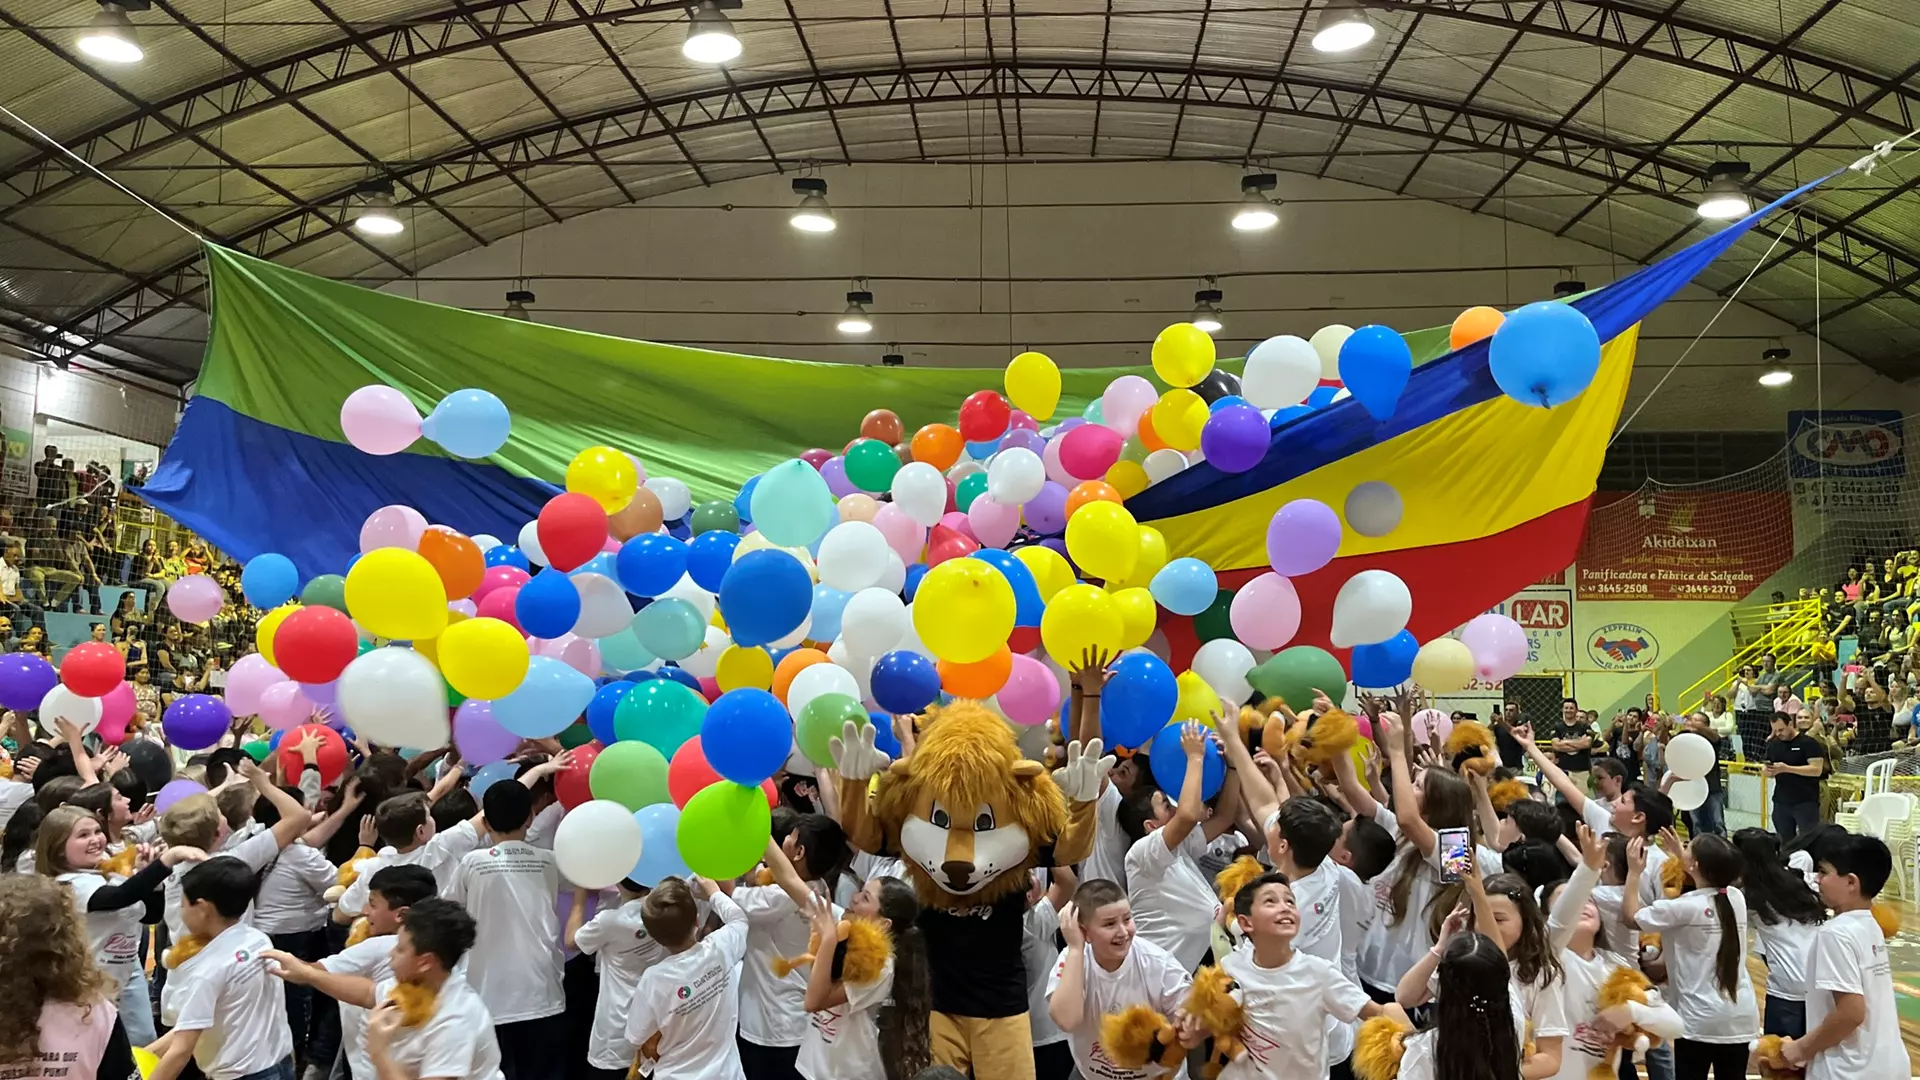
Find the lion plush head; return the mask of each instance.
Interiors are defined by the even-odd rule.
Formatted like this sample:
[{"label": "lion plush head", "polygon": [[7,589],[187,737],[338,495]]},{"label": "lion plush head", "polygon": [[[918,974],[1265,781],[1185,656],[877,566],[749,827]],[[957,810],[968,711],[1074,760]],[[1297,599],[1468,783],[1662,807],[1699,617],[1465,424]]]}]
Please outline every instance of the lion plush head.
[{"label": "lion plush head", "polygon": [[977,701],[961,700],[930,712],[915,754],[891,766],[880,778],[873,810],[904,861],[924,902],[945,907],[991,903],[1007,894],[1025,889],[1036,848],[1052,844],[1066,825],[1066,801],[1040,763],[1022,759],[1010,728],[997,714]]}]

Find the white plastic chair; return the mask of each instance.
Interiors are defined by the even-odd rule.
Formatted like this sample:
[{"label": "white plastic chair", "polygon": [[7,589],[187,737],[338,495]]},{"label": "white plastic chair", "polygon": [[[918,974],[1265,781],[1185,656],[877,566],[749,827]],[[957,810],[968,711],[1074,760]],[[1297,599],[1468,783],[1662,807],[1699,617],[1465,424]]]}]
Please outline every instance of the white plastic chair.
[{"label": "white plastic chair", "polygon": [[1863,791],[1863,799],[1870,798],[1877,793],[1891,792],[1891,783],[1895,768],[1895,760],[1890,757],[1873,763],[1866,769]]},{"label": "white plastic chair", "polygon": [[1868,796],[1860,804],[1857,811],[1861,833],[1885,840],[1889,839],[1896,825],[1904,825],[1914,810],[1914,795],[1882,791]]}]

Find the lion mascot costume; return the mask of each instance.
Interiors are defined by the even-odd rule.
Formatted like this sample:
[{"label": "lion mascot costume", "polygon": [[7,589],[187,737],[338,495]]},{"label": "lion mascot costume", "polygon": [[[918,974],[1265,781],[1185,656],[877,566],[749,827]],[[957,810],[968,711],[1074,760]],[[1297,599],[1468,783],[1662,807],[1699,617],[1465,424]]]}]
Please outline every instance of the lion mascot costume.
[{"label": "lion mascot costume", "polygon": [[848,724],[832,743],[843,821],[848,838],[862,852],[901,859],[924,905],[919,921],[929,956],[932,1008],[930,1026],[934,1061],[995,1080],[1033,1080],[1023,947],[1029,870],[1079,862],[1093,850],[1100,785],[1113,764],[1098,739],[1067,745],[1065,766],[1050,776],[1042,764],[1022,758],[1008,723],[979,701],[961,700],[928,712],[916,751],[897,763],[875,748],[873,727]]}]

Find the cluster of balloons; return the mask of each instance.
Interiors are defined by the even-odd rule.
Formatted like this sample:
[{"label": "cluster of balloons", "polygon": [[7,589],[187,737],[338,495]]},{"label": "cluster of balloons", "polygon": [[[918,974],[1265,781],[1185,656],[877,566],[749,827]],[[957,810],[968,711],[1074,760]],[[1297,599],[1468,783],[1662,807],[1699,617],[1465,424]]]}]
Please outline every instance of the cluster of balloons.
[{"label": "cluster of balloons", "polygon": [[359,450],[376,456],[401,453],[423,436],[455,456],[480,459],[496,452],[506,443],[511,431],[511,417],[504,403],[495,395],[482,389],[461,389],[445,396],[424,419],[406,395],[392,387],[376,384],[357,389],[341,404],[340,425],[348,441]]},{"label": "cluster of balloons", "polygon": [[[0,656],[0,706],[14,710],[37,709],[42,726],[56,732],[61,723],[70,723],[83,734],[96,733],[109,744],[117,745],[125,740],[127,726],[137,712],[133,687],[127,681],[124,656],[110,643],[88,641],[67,648],[58,667],[31,653],[13,653]],[[191,694],[178,697],[165,711],[167,731],[180,733],[174,744],[191,750],[213,746],[228,730],[233,716],[218,696]]]}]

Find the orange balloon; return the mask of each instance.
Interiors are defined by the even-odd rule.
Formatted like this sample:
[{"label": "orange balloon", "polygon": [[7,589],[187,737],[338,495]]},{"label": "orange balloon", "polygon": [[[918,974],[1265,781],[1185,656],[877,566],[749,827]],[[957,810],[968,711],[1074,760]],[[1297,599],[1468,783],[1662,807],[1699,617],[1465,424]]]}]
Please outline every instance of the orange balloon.
[{"label": "orange balloon", "polygon": [[481,584],[486,567],[483,554],[473,540],[445,526],[433,524],[424,531],[418,544],[418,552],[434,569],[442,581],[449,600],[462,599],[472,594]]},{"label": "orange balloon", "polygon": [[786,702],[790,685],[799,672],[813,665],[830,662],[828,656],[820,650],[811,648],[798,648],[785,655],[776,667],[772,678],[771,691],[782,703]]},{"label": "orange balloon", "polygon": [[1496,309],[1488,306],[1475,306],[1462,312],[1451,325],[1449,339],[1451,350],[1458,350],[1492,335],[1504,323],[1505,315]]},{"label": "orange balloon", "polygon": [[890,445],[901,442],[904,436],[904,428],[897,414],[887,409],[877,409],[868,413],[861,423],[860,431],[863,436],[880,440]]},{"label": "orange balloon", "polygon": [[608,516],[608,531],[612,537],[623,542],[636,536],[655,532],[662,526],[663,510],[657,495],[642,484],[625,507]]},{"label": "orange balloon", "polygon": [[1156,433],[1151,421],[1152,410],[1149,409],[1141,414],[1138,423],[1136,433],[1141,442],[1149,452],[1156,450],[1169,448],[1169,444]]},{"label": "orange balloon", "polygon": [[1107,501],[1123,505],[1124,500],[1115,488],[1101,480],[1088,480],[1079,484],[1071,490],[1066,502],[1066,516],[1070,519],[1079,508],[1093,501]]},{"label": "orange balloon", "polygon": [[953,696],[963,698],[984,699],[1005,686],[1011,673],[1012,655],[1010,648],[1004,644],[998,651],[984,660],[969,664],[959,664],[942,660],[937,662],[937,669],[944,690]]},{"label": "orange balloon", "polygon": [[938,423],[925,426],[915,433],[910,445],[914,460],[931,464],[943,471],[953,466],[958,460],[964,448],[964,441],[958,429],[946,424]]},{"label": "orange balloon", "polygon": [[852,521],[871,522],[878,512],[879,503],[870,496],[863,493],[855,493],[842,497],[838,502],[837,507],[841,522]]}]

